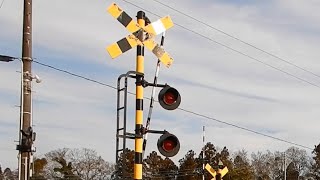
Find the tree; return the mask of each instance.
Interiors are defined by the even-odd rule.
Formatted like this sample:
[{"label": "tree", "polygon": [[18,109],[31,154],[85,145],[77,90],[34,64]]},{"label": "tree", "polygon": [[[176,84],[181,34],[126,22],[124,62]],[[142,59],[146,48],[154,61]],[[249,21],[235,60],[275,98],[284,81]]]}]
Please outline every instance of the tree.
[{"label": "tree", "polygon": [[116,168],[116,172],[119,178],[122,179],[132,179],[133,175],[134,167],[134,156],[135,152],[134,151],[127,148],[120,155],[118,164]]},{"label": "tree", "polygon": [[269,151],[266,152],[268,153],[263,154],[262,152],[252,153],[251,157],[252,157],[251,165],[252,165],[256,177],[254,178],[261,180],[268,180],[273,179],[269,176],[271,176],[272,166],[272,163],[270,162],[273,162],[274,158],[273,154]]},{"label": "tree", "polygon": [[40,158],[42,159],[35,158],[35,159],[32,166],[33,166],[33,171],[32,178],[30,179],[39,180],[43,180],[41,179],[45,180],[46,179],[45,176],[45,169],[44,169],[48,162],[47,162],[46,158]]},{"label": "tree", "polygon": [[[202,179],[202,176],[204,172],[205,179],[211,179],[213,178],[211,174],[206,170],[203,171],[203,163],[206,164],[208,163],[211,167],[216,168],[217,168],[219,161],[222,161],[223,165],[228,167],[229,171],[232,170],[232,163],[228,149],[225,147],[219,152],[211,142],[206,142],[208,143],[204,146],[203,151],[201,151],[197,159],[196,158],[197,167],[195,170],[195,175],[197,178],[198,179]],[[224,180],[228,180],[230,179],[230,175],[227,175],[223,177]],[[202,155],[204,150],[204,160]]]},{"label": "tree", "polygon": [[144,171],[148,173],[145,173],[145,179],[152,179],[154,175],[155,176],[158,176],[156,177],[160,179],[164,178],[160,175],[159,169],[160,171],[161,161],[163,161],[163,160],[155,151],[151,152],[149,156],[144,160]]},{"label": "tree", "polygon": [[4,178],[2,170],[2,167],[0,165],[0,180],[3,180]]},{"label": "tree", "polygon": [[[231,172],[233,171],[233,165],[232,160],[230,156],[229,150],[225,147],[219,152],[221,153],[217,153],[216,157],[216,161],[218,161],[218,164],[220,159],[225,167],[226,166],[229,170]],[[230,172],[222,179],[227,180],[231,180],[233,179]]]},{"label": "tree", "polygon": [[158,153],[154,151],[150,153],[150,154],[144,161],[144,172],[146,172],[145,175],[144,179],[153,179],[155,178],[160,180],[164,180],[175,179],[176,171],[177,173],[178,168],[173,162],[173,161],[168,158],[162,159],[162,157],[156,154]]},{"label": "tree", "polygon": [[97,152],[96,151],[91,149],[84,148],[82,149],[74,149],[70,151],[68,157],[69,155],[70,162],[72,163],[73,173],[83,180],[95,180],[106,179],[110,178],[111,174],[113,170],[113,166],[109,163],[103,160],[101,156],[98,156]]},{"label": "tree", "polygon": [[[307,152],[304,150],[295,147],[291,147],[287,149],[285,153],[287,163],[285,164],[289,164],[287,168],[287,173],[290,172],[294,174],[294,178],[296,174],[297,173],[298,173],[298,177],[302,178],[303,177],[307,174],[309,173],[311,165],[311,161],[310,157],[307,156]],[[290,169],[288,169],[290,164],[291,164]]]},{"label": "tree", "polygon": [[234,155],[235,158],[234,158],[232,170],[231,169],[227,177],[231,177],[228,179],[239,180],[249,180],[254,179],[254,171],[247,156],[247,152],[244,150],[243,150],[236,152]]},{"label": "tree", "polygon": [[10,168],[6,168],[3,173],[3,179],[6,180],[16,180],[17,178],[15,174],[14,175],[14,171],[13,173]]},{"label": "tree", "polygon": [[312,164],[311,171],[311,176],[316,179],[319,180],[320,178],[320,144],[317,144],[319,145],[315,146],[315,148],[312,153],[313,153],[314,156],[313,157],[314,163]]},{"label": "tree", "polygon": [[[202,178],[202,174],[204,173],[205,179],[211,179],[212,177],[212,175],[206,170],[205,169],[203,173],[203,164],[207,164],[207,162],[210,166],[214,166],[218,164],[219,160],[218,158],[217,160],[217,151],[215,147],[211,142],[207,142],[207,143],[203,148],[201,152],[200,152],[198,157],[196,160],[197,164],[197,168],[196,171],[198,175],[198,179],[200,179]],[[203,157],[203,150],[204,152],[204,160]]]},{"label": "tree", "polygon": [[111,179],[111,174],[114,170],[114,166],[111,164],[103,160],[101,156],[98,156],[97,152],[93,150],[85,148],[79,149],[69,149],[65,148],[56,150],[50,152],[45,155],[48,162],[47,168],[48,174],[47,178],[60,179],[69,179],[75,180],[77,179],[86,180]]},{"label": "tree", "polygon": [[181,159],[179,161],[180,167],[179,165],[178,176],[177,174],[178,178],[176,179],[181,180],[192,180],[199,179],[199,175],[196,171],[196,169],[198,166],[198,164],[195,158],[195,154],[193,150],[189,150],[185,156]]},{"label": "tree", "polygon": [[164,179],[175,179],[176,173],[178,170],[178,168],[172,160],[168,158],[166,158],[162,161],[160,169],[160,174],[164,175],[166,178]]},{"label": "tree", "polygon": [[283,180],[284,178],[284,153],[282,152],[277,151],[273,153],[274,155],[274,159],[271,159],[270,163],[271,165],[271,170],[270,175],[271,179],[279,180]]},{"label": "tree", "polygon": [[70,149],[67,148],[61,149],[54,150],[44,155],[48,161],[47,169],[47,176],[48,178],[59,179],[81,179],[73,173],[74,169],[72,167],[72,162],[69,161],[68,163],[67,158],[68,160],[67,153],[68,153]]},{"label": "tree", "polygon": [[293,163],[295,162],[293,162],[289,163],[289,164],[286,171],[286,175],[287,179],[294,180],[298,180],[299,178],[299,173],[295,164]]}]

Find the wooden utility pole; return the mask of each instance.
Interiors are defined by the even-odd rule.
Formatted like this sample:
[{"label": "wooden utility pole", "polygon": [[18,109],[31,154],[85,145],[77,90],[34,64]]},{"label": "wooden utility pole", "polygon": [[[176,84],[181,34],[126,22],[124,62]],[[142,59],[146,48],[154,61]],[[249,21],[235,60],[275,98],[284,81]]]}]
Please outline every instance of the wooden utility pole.
[{"label": "wooden utility pole", "polygon": [[31,116],[31,102],[32,98],[31,89],[31,82],[33,78],[31,73],[32,55],[32,0],[24,0],[23,27],[22,52],[22,80],[20,113],[21,119],[20,117],[19,145],[16,147],[19,152],[19,180],[30,180],[30,170],[32,151],[32,145],[34,138],[31,121],[32,121]]}]

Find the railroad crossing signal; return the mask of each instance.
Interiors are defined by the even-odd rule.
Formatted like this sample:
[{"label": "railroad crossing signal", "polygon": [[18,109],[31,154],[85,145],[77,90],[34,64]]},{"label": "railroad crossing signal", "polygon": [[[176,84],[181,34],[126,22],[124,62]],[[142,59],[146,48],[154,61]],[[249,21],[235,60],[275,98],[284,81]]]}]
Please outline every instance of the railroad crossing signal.
[{"label": "railroad crossing signal", "polygon": [[169,133],[165,133],[158,139],[157,146],[159,151],[163,156],[168,157],[172,157],[176,155],[179,151],[180,147],[180,143],[178,139],[175,135]]},{"label": "railroad crossing signal", "polygon": [[174,88],[169,86],[166,86],[159,92],[158,99],[159,102],[162,107],[167,110],[172,110],[177,109],[181,102],[181,97],[179,92]]},{"label": "railroad crossing signal", "polygon": [[167,52],[159,45],[153,40],[155,36],[164,32],[173,26],[173,22],[169,16],[164,17],[144,27],[142,27],[134,20],[124,11],[114,3],[108,7],[107,11],[125,27],[131,34],[126,37],[107,47],[106,49],[111,57],[115,58],[127,51],[139,45],[143,45],[153,53],[164,65],[168,67],[172,64],[173,60]]},{"label": "railroad crossing signal", "polygon": [[205,169],[214,177],[210,180],[222,180],[222,176],[223,178],[228,172],[228,168],[225,166],[223,169],[220,164],[222,164],[222,163],[219,159],[219,164],[217,170],[213,169],[209,164],[206,164]]},{"label": "railroad crossing signal", "polygon": [[[158,143],[159,151],[163,151],[162,154],[168,157],[172,157],[178,153],[180,146],[179,141],[177,137],[165,131],[160,131],[150,130],[146,131],[143,127],[143,87],[152,86],[164,87],[161,94],[161,99],[163,100],[164,108],[170,110],[176,109],[179,105],[181,101],[181,97],[177,90],[166,85],[161,85],[154,83],[149,83],[144,80],[144,46],[152,52],[164,65],[168,67],[172,64],[173,60],[165,50],[154,41],[155,36],[164,32],[173,26],[173,22],[169,16],[164,17],[152,23],[148,22],[146,24],[146,17],[144,11],[139,11],[137,14],[137,22],[133,20],[130,16],[114,3],[113,3],[108,7],[107,11],[125,27],[131,34],[112,44],[106,48],[111,58],[115,58],[127,51],[137,46],[137,53],[136,62],[137,62],[135,74],[132,78],[136,78],[136,107],[135,130],[134,138],[135,140],[135,148],[134,171],[133,178],[137,180],[142,180],[143,168],[142,169],[143,149],[143,134],[150,132],[163,134],[159,139]],[[125,75],[126,79],[130,73],[130,71]],[[122,137],[126,138],[126,134]],[[125,147],[125,139],[123,143]],[[117,154],[118,152],[118,144],[117,146]],[[117,90],[119,91],[119,84]],[[119,129],[117,126],[117,133]],[[126,105],[126,99],[125,101],[125,107]],[[125,90],[127,94],[126,88]],[[125,128],[124,131],[126,133]]]}]

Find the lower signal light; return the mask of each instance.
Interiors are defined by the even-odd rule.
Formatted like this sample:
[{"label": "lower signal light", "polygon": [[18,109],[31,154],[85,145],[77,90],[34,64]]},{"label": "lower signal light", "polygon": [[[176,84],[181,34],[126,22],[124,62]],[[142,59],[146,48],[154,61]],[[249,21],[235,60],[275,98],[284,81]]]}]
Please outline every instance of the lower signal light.
[{"label": "lower signal light", "polygon": [[161,154],[166,157],[172,157],[176,155],[179,151],[180,147],[180,143],[178,139],[175,135],[168,133],[164,133],[158,140],[158,144],[157,142],[158,149]]}]

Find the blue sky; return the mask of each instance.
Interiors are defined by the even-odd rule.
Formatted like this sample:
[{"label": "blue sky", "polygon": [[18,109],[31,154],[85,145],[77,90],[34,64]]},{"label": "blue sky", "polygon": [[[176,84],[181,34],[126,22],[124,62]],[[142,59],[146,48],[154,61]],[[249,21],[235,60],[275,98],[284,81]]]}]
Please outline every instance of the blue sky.
[{"label": "blue sky", "polygon": [[[165,48],[175,60],[171,68],[161,67],[159,82],[171,84],[180,91],[182,98],[181,107],[204,115],[306,146],[311,147],[319,143],[319,100],[320,89],[219,45],[182,28],[176,25],[166,33]],[[113,61],[105,50],[106,46],[129,34],[121,25],[107,13],[106,9],[113,1],[91,1],[87,0],[67,1],[58,0],[54,1],[43,0],[33,2],[33,56],[37,61],[47,64],[115,86],[117,77],[121,74],[135,69],[135,50],[130,50]],[[33,73],[38,75],[44,80],[39,84],[33,83],[34,92],[33,115],[34,129],[37,133],[37,156],[58,148],[68,147],[72,148],[79,147],[93,148],[108,161],[115,162],[116,90],[52,70],[33,63]],[[320,66],[317,61],[320,57],[318,52],[320,27],[319,2],[315,0],[305,1],[265,1],[258,3],[251,1],[200,1],[167,1],[162,2],[243,40],[320,75]],[[193,149],[198,153],[201,148],[202,125],[207,126],[206,139],[220,147],[226,146],[233,152],[244,148],[250,152],[273,150],[283,151],[292,145],[271,139],[178,110],[170,112],[163,110],[156,102],[151,127],[153,129],[165,129],[176,134],[181,141],[181,151],[174,159],[180,159],[189,149]],[[20,62],[0,64],[0,150],[3,155],[0,162],[3,166],[16,167],[17,163],[15,145],[18,135],[19,109],[15,107],[19,102],[19,78]],[[132,0],[131,2],[162,16],[170,15],[174,23],[181,25],[277,68],[320,86],[320,79],[218,32],[161,5],[153,1],[142,1]],[[5,1],[0,11],[0,54],[21,57],[22,11],[23,0]],[[146,51],[145,68],[146,79],[151,82],[154,74],[156,62],[154,55]],[[139,9],[121,0],[114,1],[133,17]],[[134,96],[129,96],[129,129],[133,129]],[[156,150],[157,135],[149,135],[148,152]],[[152,22],[159,18],[147,12]],[[149,97],[151,88],[145,90],[145,97]],[[149,101],[145,100],[144,110],[148,109]],[[129,88],[132,93],[135,89],[132,82]]]}]

